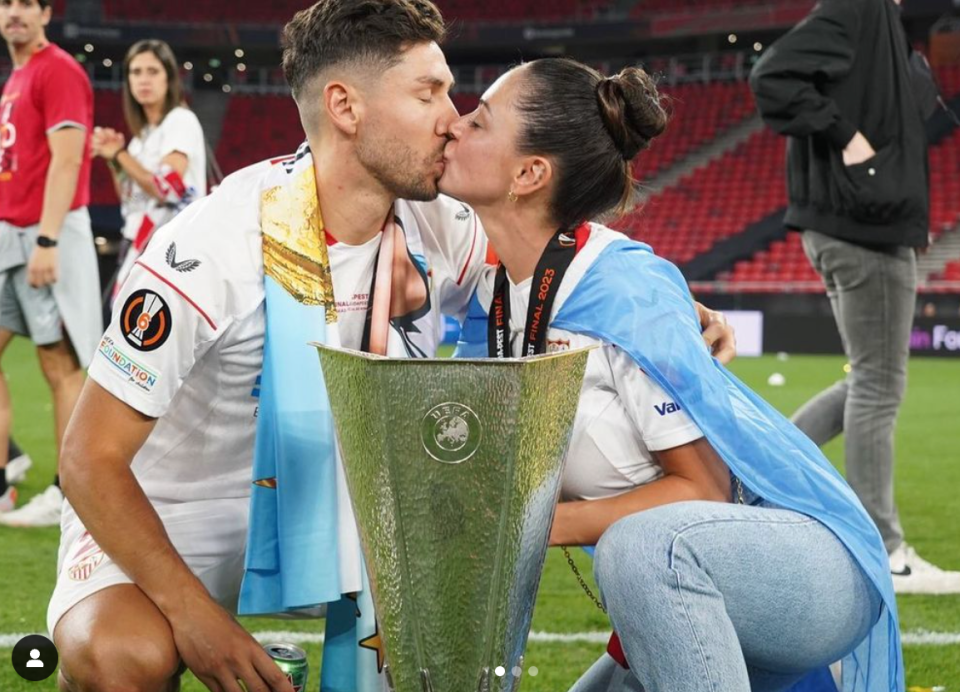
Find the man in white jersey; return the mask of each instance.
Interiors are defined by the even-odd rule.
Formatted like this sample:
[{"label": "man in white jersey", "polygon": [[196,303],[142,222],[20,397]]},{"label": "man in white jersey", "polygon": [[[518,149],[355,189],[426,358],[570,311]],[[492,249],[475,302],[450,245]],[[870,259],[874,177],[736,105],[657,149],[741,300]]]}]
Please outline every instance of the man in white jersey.
[{"label": "man in white jersey", "polygon": [[[235,690],[239,679],[248,691],[291,690],[273,662],[231,616],[241,581],[264,334],[264,261],[260,222],[260,198],[264,187],[313,166],[336,302],[341,345],[360,349],[382,227],[397,199],[435,200],[448,126],[458,116],[448,95],[453,79],[438,45],[445,27],[433,4],[403,0],[323,0],[295,17],[285,31],[285,70],[297,101],[308,142],[294,157],[258,164],[229,177],[214,195],[189,207],[158,234],[120,292],[114,319],[102,340],[65,443],[63,484],[69,503],[65,509],[57,586],[49,606],[48,623],[61,656],[61,689],[73,691],[116,689],[170,690],[177,688],[182,664],[213,689]],[[465,305],[486,254],[482,234],[471,211],[448,199],[429,203],[398,203],[394,210],[413,262],[412,285],[425,276],[429,298],[390,322],[406,355],[433,355],[442,333],[438,307]],[[452,231],[439,240],[433,230],[441,225]]]},{"label": "man in white jersey", "polygon": [[[438,44],[444,32],[441,17],[433,4],[419,0],[323,0],[295,17],[285,31],[284,65],[309,143],[297,155],[252,166],[228,178],[213,195],[193,205],[161,230],[119,294],[114,320],[104,336],[66,440],[62,468],[66,498],[57,587],[49,606],[48,623],[61,656],[61,688],[72,692],[111,689],[176,690],[182,665],[190,668],[210,689],[237,690],[239,679],[248,691],[291,689],[259,646],[232,618],[243,569],[264,334],[264,273],[274,273],[265,217],[279,208],[280,220],[269,228],[289,251],[298,229],[316,215],[314,207],[289,201],[311,198],[322,213],[324,242],[297,247],[289,272],[310,265],[312,256],[328,257],[335,301],[336,327],[343,347],[363,346],[373,278],[385,221],[401,228],[409,267],[397,265],[410,290],[390,303],[389,355],[433,355],[441,333],[440,309],[453,314],[466,308],[486,256],[485,240],[471,209],[445,198],[435,200],[448,128],[457,115],[448,94],[453,79]],[[299,184],[316,175],[308,190]]]}]

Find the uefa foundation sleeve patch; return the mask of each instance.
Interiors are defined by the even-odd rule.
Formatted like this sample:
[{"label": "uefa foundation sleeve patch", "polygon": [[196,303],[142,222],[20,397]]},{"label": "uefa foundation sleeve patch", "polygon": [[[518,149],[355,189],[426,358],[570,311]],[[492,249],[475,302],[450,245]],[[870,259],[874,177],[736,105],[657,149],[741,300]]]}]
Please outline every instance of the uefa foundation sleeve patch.
[{"label": "uefa foundation sleeve patch", "polygon": [[137,350],[145,352],[156,350],[166,342],[172,330],[172,321],[170,309],[159,294],[149,289],[140,289],[132,293],[127,299],[120,314],[120,330],[127,343]]}]

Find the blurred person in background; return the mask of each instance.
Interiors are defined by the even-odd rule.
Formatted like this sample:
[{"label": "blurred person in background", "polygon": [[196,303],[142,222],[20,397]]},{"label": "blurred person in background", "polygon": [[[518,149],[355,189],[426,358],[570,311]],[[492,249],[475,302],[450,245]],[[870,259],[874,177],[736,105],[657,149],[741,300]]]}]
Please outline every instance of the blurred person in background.
[{"label": "blurred person in background", "polygon": [[[0,357],[16,334],[29,337],[36,346],[41,369],[52,393],[57,449],[84,382],[83,368],[92,360],[101,332],[98,267],[88,211],[90,159],[87,153],[93,122],[93,93],[87,74],[69,54],[47,40],[45,30],[53,15],[48,0],[1,0],[0,27],[15,69],[4,86],[0,112]],[[0,375],[0,524],[19,526],[58,526],[63,498],[57,475],[52,485],[20,509],[14,509],[15,490],[8,485],[7,469],[11,418],[10,396],[4,378]],[[25,469],[22,459],[10,475],[20,479]]]},{"label": "blurred person in background", "polygon": [[[198,118],[187,106],[183,98],[178,63],[168,43],[157,40],[141,40],[130,48],[124,60],[123,106],[126,125],[134,136],[127,146],[123,134],[109,128],[96,127],[93,138],[93,154],[108,162],[121,204],[121,211],[124,221],[122,246],[117,274],[107,292],[110,302],[157,229],[167,222],[192,201],[206,195],[206,156],[204,134]],[[171,260],[180,271],[191,271],[192,265],[177,262],[175,248],[171,248]]]},{"label": "blurred person in background", "polygon": [[803,232],[804,251],[823,280],[851,368],[847,377],[814,397],[795,413],[793,422],[820,446],[843,432],[847,478],[879,528],[889,554],[895,589],[900,593],[960,593],[960,572],[946,572],[919,557],[905,541],[894,497],[894,428],[906,387],[909,342],[916,301],[916,252],[928,244],[929,186],[925,103],[931,90],[929,74],[917,69],[900,17],[899,0],[821,0],[807,18],[771,46],[754,68],[749,81],[762,117],[777,133],[788,136],[787,182],[790,203],[785,220],[786,226]]},{"label": "blurred person in background", "polygon": [[5,470],[0,470],[0,486],[5,481],[6,485],[4,489],[2,499],[0,499],[0,512],[15,508],[16,490],[6,492],[10,487],[18,484],[25,479],[27,472],[32,465],[32,459],[20,448],[9,434],[7,429],[8,444]]}]

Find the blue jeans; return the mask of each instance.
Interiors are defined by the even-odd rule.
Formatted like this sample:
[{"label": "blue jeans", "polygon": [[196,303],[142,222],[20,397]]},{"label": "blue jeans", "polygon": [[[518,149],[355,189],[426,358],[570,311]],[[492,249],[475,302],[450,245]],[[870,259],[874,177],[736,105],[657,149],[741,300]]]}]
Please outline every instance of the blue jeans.
[{"label": "blue jeans", "polygon": [[811,671],[841,659],[863,640],[880,615],[881,597],[839,540],[820,522],[801,514],[771,506],[750,495],[745,505],[710,502],[677,503],[637,513],[615,523],[602,536],[595,555],[595,575],[614,629],[618,632],[630,670],[623,670],[606,654],[576,684],[570,692],[764,692],[787,689]]}]

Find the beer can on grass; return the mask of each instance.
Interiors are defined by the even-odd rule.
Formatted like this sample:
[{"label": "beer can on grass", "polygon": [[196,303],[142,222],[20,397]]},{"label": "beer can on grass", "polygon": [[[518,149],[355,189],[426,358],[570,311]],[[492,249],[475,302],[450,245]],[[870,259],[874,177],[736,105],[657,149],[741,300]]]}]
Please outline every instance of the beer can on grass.
[{"label": "beer can on grass", "polygon": [[264,645],[264,649],[288,678],[296,692],[305,691],[308,678],[308,664],[305,652],[300,648],[291,644],[276,643]]}]

